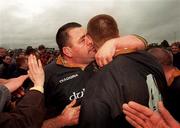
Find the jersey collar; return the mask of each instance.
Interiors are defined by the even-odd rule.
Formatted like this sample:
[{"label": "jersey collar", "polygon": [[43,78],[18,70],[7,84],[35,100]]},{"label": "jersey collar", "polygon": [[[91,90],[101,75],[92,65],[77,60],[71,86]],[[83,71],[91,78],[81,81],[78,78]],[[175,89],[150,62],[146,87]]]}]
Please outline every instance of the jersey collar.
[{"label": "jersey collar", "polygon": [[59,65],[63,65],[64,67],[75,68],[82,68],[80,69],[84,70],[84,67],[80,66],[82,65],[76,64],[68,64],[66,60],[60,55],[57,57],[56,64]]}]

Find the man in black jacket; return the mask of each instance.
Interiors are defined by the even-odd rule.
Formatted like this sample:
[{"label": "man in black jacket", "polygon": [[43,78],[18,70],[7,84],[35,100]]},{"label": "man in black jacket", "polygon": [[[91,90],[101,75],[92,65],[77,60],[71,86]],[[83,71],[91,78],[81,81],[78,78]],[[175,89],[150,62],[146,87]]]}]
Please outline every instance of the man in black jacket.
[{"label": "man in black jacket", "polygon": [[[91,78],[86,85],[86,92],[81,106],[80,121],[80,127],[85,128],[113,128],[120,127],[124,128],[131,127],[125,120],[121,107],[121,109],[118,108],[123,105],[122,104],[127,102],[133,100],[149,107],[154,110],[157,110],[157,101],[161,100],[161,93],[164,97],[165,93],[164,90],[164,86],[166,86],[166,81],[161,67],[156,61],[153,56],[144,51],[137,52],[121,55],[114,57],[113,61],[106,65]],[[105,15],[99,15],[94,17],[89,21],[88,26],[88,33],[92,38],[98,50],[104,42],[109,40],[114,39],[119,37],[119,33],[117,25],[115,21],[111,16]]]}]

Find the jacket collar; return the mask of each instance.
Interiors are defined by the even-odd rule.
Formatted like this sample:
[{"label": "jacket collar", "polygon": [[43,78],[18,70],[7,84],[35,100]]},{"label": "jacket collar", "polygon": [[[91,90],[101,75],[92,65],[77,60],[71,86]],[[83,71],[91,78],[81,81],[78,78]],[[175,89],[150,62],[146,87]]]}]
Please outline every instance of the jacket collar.
[{"label": "jacket collar", "polygon": [[83,68],[82,65],[78,64],[68,64],[66,60],[60,55],[57,57],[56,63],[57,65],[61,65],[65,67],[74,68],[82,68],[80,69],[84,70],[84,66]]}]

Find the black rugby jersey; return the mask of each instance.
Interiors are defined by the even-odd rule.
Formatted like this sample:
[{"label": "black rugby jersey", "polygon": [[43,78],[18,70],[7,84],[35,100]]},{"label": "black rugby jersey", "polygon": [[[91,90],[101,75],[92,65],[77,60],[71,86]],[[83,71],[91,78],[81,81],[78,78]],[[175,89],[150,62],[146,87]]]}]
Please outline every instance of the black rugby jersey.
[{"label": "black rugby jersey", "polygon": [[[102,68],[102,70],[97,72],[88,82],[86,85],[86,92],[81,105],[80,122],[80,127],[83,128],[125,128],[132,127],[125,121],[124,115],[122,111],[121,106],[125,103],[132,100],[147,106],[149,106],[148,103],[154,103],[153,100],[157,98],[153,93],[154,89],[156,86],[164,97],[167,85],[164,74],[162,68],[156,61],[154,57],[148,53],[143,51],[124,55],[120,55],[115,58],[112,62]],[[155,80],[154,81],[155,87],[154,86],[152,89],[150,85],[150,92],[149,90],[149,80]],[[157,106],[152,106],[153,108]]]},{"label": "black rugby jersey", "polygon": [[84,95],[85,91],[85,84],[91,76],[95,70],[94,65],[95,67],[94,63],[89,64],[84,70],[78,67],[66,67],[62,65],[56,64],[56,62],[53,62],[51,63],[45,67],[45,82],[44,89],[45,99],[45,103],[47,110],[47,114],[46,119],[51,118],[56,116],[60,114],[67,104],[68,105],[73,99],[77,99],[77,105],[79,105],[81,101],[81,99]]}]

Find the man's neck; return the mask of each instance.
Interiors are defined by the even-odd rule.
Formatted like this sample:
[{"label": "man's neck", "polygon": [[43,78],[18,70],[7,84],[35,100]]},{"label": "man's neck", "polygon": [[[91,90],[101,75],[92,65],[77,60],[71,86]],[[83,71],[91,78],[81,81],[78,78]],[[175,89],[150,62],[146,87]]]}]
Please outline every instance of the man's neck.
[{"label": "man's neck", "polygon": [[78,67],[82,69],[83,71],[85,69],[88,64],[82,64],[74,62],[72,59],[65,57],[59,56],[57,60],[57,64],[60,64],[66,67]]},{"label": "man's neck", "polygon": [[66,60],[66,62],[69,66],[74,67],[79,67],[84,70],[88,64],[83,64],[77,63],[71,60]]}]

